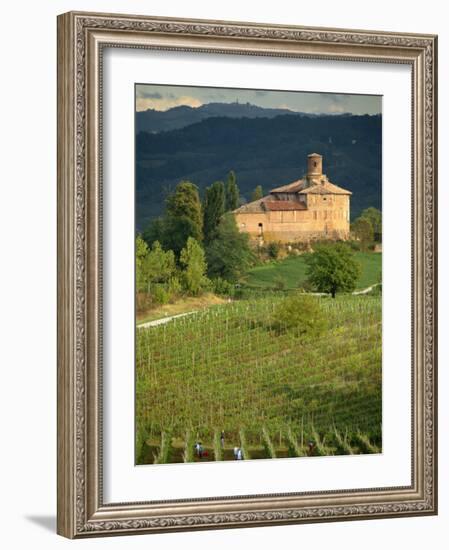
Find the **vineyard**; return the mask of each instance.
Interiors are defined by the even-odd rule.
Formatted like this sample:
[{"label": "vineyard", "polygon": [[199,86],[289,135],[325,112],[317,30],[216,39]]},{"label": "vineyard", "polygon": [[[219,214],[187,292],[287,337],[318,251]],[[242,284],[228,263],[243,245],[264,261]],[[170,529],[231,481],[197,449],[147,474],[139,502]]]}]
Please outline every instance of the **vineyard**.
[{"label": "vineyard", "polygon": [[[316,298],[327,320],[327,329],[318,337],[304,336],[299,329],[280,330],[273,324],[273,313],[285,297],[278,293],[265,293],[263,297],[222,304],[159,326],[138,329],[136,333],[136,462],[140,464],[234,459],[233,447],[241,447],[245,459],[381,452],[382,447],[381,424],[381,298],[377,296],[340,296],[336,299]],[[194,453],[194,443],[200,440],[205,451],[202,459]],[[224,441],[219,440],[224,431]]]}]

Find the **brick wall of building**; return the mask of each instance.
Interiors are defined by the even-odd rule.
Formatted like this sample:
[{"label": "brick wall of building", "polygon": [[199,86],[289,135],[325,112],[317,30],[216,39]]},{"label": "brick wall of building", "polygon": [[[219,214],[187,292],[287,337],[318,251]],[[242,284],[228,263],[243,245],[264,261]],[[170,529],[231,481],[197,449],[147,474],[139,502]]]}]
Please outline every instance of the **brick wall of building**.
[{"label": "brick wall of building", "polygon": [[238,230],[249,233],[252,239],[261,239],[265,242],[275,241],[286,242],[305,242],[320,239],[349,239],[349,195],[318,195],[309,194],[307,198],[307,210],[299,210],[256,212],[235,213]]}]

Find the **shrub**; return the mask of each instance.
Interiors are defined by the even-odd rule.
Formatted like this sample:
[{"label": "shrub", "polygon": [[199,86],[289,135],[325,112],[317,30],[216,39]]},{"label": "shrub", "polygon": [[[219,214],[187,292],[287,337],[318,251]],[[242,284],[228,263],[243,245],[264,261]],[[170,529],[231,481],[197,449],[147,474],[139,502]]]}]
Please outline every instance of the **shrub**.
[{"label": "shrub", "polygon": [[277,259],[279,255],[281,248],[281,246],[279,242],[272,242],[268,243],[266,248],[268,256],[273,259]]},{"label": "shrub", "polygon": [[347,243],[351,249],[355,251],[359,251],[361,250],[361,246],[359,241],[353,240],[348,240]]},{"label": "shrub", "polygon": [[170,297],[169,294],[166,289],[165,289],[163,284],[153,284],[152,287],[151,291],[152,297],[154,302],[161,305],[168,303]]},{"label": "shrub", "polygon": [[273,313],[273,323],[279,333],[280,332],[296,329],[301,335],[318,336],[323,332],[327,324],[326,319],[319,305],[319,298],[310,296],[302,293],[290,295],[280,302]]},{"label": "shrub", "polygon": [[168,290],[169,298],[172,299],[178,297],[182,292],[182,286],[180,281],[178,277],[174,276],[169,279],[168,284]]},{"label": "shrub", "polygon": [[212,284],[213,292],[219,295],[230,296],[234,296],[234,285],[231,283],[220,277],[218,277],[212,280]]}]

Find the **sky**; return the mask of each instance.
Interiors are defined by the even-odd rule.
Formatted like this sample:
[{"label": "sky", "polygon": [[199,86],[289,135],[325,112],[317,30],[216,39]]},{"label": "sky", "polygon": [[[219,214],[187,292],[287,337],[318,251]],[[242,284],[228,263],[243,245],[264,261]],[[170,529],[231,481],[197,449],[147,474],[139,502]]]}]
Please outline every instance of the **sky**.
[{"label": "sky", "polygon": [[297,112],[324,114],[352,113],[357,115],[366,114],[381,114],[381,96],[371,95],[360,95],[314,92],[288,91],[279,91],[221,88],[155,85],[151,84],[136,84],[136,111],[151,109],[165,111],[176,106],[185,105],[196,108],[211,102],[230,103],[234,102],[247,103],[267,108],[285,108]]}]

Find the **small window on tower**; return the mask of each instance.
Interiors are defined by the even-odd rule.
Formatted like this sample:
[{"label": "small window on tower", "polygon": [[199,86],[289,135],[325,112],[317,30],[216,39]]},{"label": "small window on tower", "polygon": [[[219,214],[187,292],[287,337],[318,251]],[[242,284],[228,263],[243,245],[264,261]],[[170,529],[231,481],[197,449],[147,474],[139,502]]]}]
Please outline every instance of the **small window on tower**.
[{"label": "small window on tower", "polygon": [[314,161],[314,167],[317,167],[317,163],[318,162]]}]

